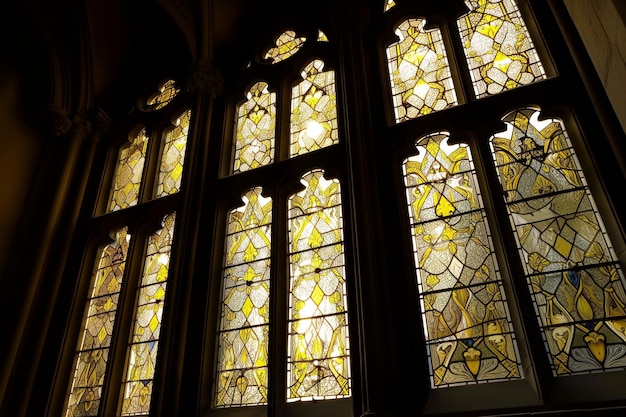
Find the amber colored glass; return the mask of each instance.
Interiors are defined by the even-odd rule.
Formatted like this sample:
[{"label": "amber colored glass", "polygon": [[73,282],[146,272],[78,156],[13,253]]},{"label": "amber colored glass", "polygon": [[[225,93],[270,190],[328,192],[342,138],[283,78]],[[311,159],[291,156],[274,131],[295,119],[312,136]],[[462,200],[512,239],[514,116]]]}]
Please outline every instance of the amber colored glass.
[{"label": "amber colored glass", "polygon": [[290,276],[287,395],[288,401],[343,398],[351,395],[349,332],[348,327],[345,260],[340,185],[338,179],[326,179],[322,170],[316,170],[304,175],[301,181],[306,187],[289,198],[289,244]]},{"label": "amber colored glass", "polygon": [[554,118],[541,119],[539,109],[529,107],[513,111],[502,118],[508,129],[491,137],[492,150],[524,271],[529,286],[552,365],[554,375],[570,375],[626,367],[626,296],[624,276],[572,144],[561,120]]},{"label": "amber colored glass", "polygon": [[431,371],[431,383],[433,387],[447,387],[456,385],[520,379],[522,374],[518,350],[498,265],[469,147],[463,144],[450,145],[448,132],[438,132],[421,138],[416,142],[418,154],[407,159],[403,165],[419,292]]}]

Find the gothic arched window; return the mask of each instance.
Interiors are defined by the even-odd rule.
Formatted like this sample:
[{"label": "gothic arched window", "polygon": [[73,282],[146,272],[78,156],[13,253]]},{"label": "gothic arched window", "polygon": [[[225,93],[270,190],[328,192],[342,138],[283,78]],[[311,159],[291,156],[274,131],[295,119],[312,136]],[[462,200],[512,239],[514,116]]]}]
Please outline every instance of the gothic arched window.
[{"label": "gothic arched window", "polygon": [[86,259],[85,270],[93,266],[89,287],[82,285],[85,300],[81,334],[74,356],[74,374],[66,397],[65,416],[116,414],[122,416],[149,415],[152,402],[153,384],[158,359],[162,325],[164,319],[170,262],[175,231],[176,212],[182,180],[191,112],[182,101],[175,101],[181,92],[172,79],[161,84],[158,92],[145,99],[138,107],[161,116],[156,118],[137,116],[140,122],[126,131],[129,139],[108,151],[115,157],[109,165],[100,194],[108,200],[98,202],[98,208],[89,225],[92,236],[87,244],[95,255],[93,259]]},{"label": "gothic arched window", "polygon": [[[509,0],[466,0],[464,10],[398,1],[384,7],[387,31],[393,26],[396,37],[381,35],[388,81],[386,106],[393,109],[395,118],[388,117],[388,137],[397,142],[380,147],[393,150],[404,186],[410,236],[405,241],[412,250],[421,325],[425,341],[432,392],[426,406],[433,413],[543,403],[533,390],[550,389],[562,401],[571,401],[564,392],[572,385],[561,377],[579,378],[582,384],[609,384],[626,370],[626,295],[624,275],[611,239],[623,244],[618,233],[605,227],[603,217],[613,223],[611,209],[599,208],[592,195],[602,195],[602,187],[592,190],[583,171],[597,169],[587,160],[581,164],[580,156],[585,154],[585,135],[573,114],[588,112],[590,108],[569,103],[566,92],[574,81],[560,78],[551,59],[537,34],[535,21],[526,3]],[[520,395],[503,401],[496,398],[513,385]],[[603,397],[599,390],[589,390],[587,400]],[[569,129],[575,132],[577,143],[570,140]],[[445,403],[455,398],[458,404]]]},{"label": "gothic arched window", "polygon": [[218,314],[212,404],[216,410],[245,406],[256,408],[272,403],[291,407],[327,399],[344,399],[351,396],[351,375],[348,321],[348,275],[344,257],[344,237],[341,181],[344,174],[339,163],[342,145],[332,41],[319,29],[301,33],[290,29],[282,32],[258,61],[252,61],[239,77],[244,97],[235,103],[233,135],[225,137],[226,148],[232,143],[228,173],[219,180],[228,191],[226,200],[236,201],[224,216],[225,245],[223,251],[220,309]]}]

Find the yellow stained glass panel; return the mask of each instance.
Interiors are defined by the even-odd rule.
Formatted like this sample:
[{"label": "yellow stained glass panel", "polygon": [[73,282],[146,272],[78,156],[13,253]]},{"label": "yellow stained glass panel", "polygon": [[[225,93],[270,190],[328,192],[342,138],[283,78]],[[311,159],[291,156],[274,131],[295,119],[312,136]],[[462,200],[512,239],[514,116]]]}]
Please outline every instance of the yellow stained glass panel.
[{"label": "yellow stained glass panel", "polygon": [[296,37],[296,33],[290,29],[284,32],[276,39],[275,46],[269,49],[265,54],[264,59],[271,59],[273,64],[283,61],[298,52],[306,40],[306,37]]},{"label": "yellow stained glass panel", "polygon": [[401,122],[453,106],[458,104],[444,45],[440,30],[436,29],[424,30],[426,21],[422,19],[408,19],[400,24],[395,32],[399,39],[397,43],[391,44],[386,50],[393,98],[393,102],[396,122]]},{"label": "yellow stained glass panel", "polygon": [[517,5],[514,0],[465,0],[470,12],[458,19],[458,23],[475,92],[477,98],[495,94],[537,81],[546,78],[545,72]]},{"label": "yellow stained glass panel", "polygon": [[250,190],[242,197],[244,204],[231,212],[228,221],[224,260],[221,317],[218,337],[219,341],[214,403],[214,407],[225,407],[266,404],[268,399],[268,361],[269,309],[272,200],[262,195],[262,189],[258,187]]},{"label": "yellow stained glass panel", "polygon": [[108,211],[116,211],[136,205],[138,201],[143,172],[144,163],[149,139],[144,128],[138,132],[129,145],[126,144],[120,148],[109,199]]},{"label": "yellow stained glass panel", "polygon": [[180,189],[185,159],[186,148],[191,114],[191,110],[187,110],[178,117],[175,122],[175,127],[166,133],[162,146],[161,156],[156,194],[157,198],[178,192]]},{"label": "yellow stained glass panel", "polygon": [[233,173],[247,171],[274,162],[274,150],[276,115],[276,94],[268,91],[268,85],[263,82],[258,82],[252,86],[247,94],[247,100],[238,106],[235,130],[234,152]]},{"label": "yellow stained glass panel", "polygon": [[91,293],[86,301],[85,316],[85,324],[75,358],[75,370],[74,375],[67,399],[66,417],[97,415],[100,405],[102,391],[117,308],[119,295],[124,273],[130,238],[126,228],[118,229],[113,242],[105,246],[101,251],[100,258],[91,280]]},{"label": "yellow stained glass panel", "polygon": [[503,119],[508,129],[491,137],[492,150],[523,267],[530,289],[555,375],[572,375],[609,369],[626,368],[626,302],[625,279],[573,147],[562,122],[554,118],[541,119],[539,109],[529,107],[510,112]]},{"label": "yellow stained glass panel", "polygon": [[133,331],[127,354],[126,376],[123,384],[121,416],[137,415],[149,415],[152,395],[153,382],[156,365],[167,280],[175,222],[175,212],[166,216],[162,222],[162,228],[150,236],[147,247],[142,278],[139,287]]},{"label": "yellow stained glass panel", "polygon": [[447,132],[439,132],[420,138],[417,142],[418,154],[406,159],[403,166],[417,275],[418,287],[431,370],[431,383],[434,388],[491,381],[520,379],[522,375],[518,351],[490,233],[476,178],[470,151],[467,145],[449,145]]},{"label": "yellow stained glass panel", "polygon": [[340,186],[338,179],[326,179],[320,169],[304,175],[302,181],[306,188],[290,197],[289,207],[290,282],[287,401],[343,398],[351,395],[350,356],[346,292],[346,283]]},{"label": "yellow stained glass panel", "polygon": [[333,70],[323,71],[324,63],[320,60],[314,60],[305,67],[301,75],[303,80],[292,89],[291,115],[291,139],[290,156],[296,156],[338,143],[337,114],[337,104],[335,88],[335,74]]},{"label": "yellow stained glass panel", "polygon": [[180,89],[176,87],[176,82],[173,80],[168,80],[160,86],[158,93],[150,97],[147,101],[147,105],[153,109],[156,110],[160,109],[168,105],[177,95],[180,91]]}]

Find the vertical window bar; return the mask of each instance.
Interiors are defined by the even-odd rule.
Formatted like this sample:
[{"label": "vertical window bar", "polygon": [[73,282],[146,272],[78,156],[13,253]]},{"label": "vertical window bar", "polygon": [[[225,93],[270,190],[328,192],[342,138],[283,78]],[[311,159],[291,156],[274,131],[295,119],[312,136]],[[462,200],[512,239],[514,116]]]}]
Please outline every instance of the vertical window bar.
[{"label": "vertical window bar", "polygon": [[333,70],[324,71],[324,62],[320,60],[314,60],[305,67],[301,75],[303,80],[292,88],[291,117],[291,138],[290,157],[297,156],[338,143],[337,114],[337,109],[335,85],[335,74]]},{"label": "vertical window bar", "polygon": [[222,303],[218,339],[217,372],[215,386],[214,407],[224,407],[267,404],[268,395],[268,354],[271,239],[272,198],[263,197],[261,187],[256,187],[247,192],[242,198],[244,204],[230,213],[228,221],[223,274]]},{"label": "vertical window bar", "polygon": [[465,3],[471,11],[457,20],[474,88],[475,96],[479,98],[498,93],[547,78],[545,72],[515,1],[511,0],[466,0]]},{"label": "vertical window bar", "polygon": [[146,135],[146,129],[144,128],[139,131],[130,144],[127,144],[121,147],[118,154],[117,165],[115,171],[109,199],[108,211],[115,211],[136,205],[138,202],[143,170],[149,138]]},{"label": "vertical window bar", "polygon": [[100,257],[97,267],[92,276],[90,287],[91,291],[86,303],[84,326],[78,349],[75,356],[75,371],[68,398],[66,413],[66,417],[81,416],[89,416],[98,414],[113,331],[115,324],[117,311],[131,235],[127,233],[127,228],[122,228],[117,231],[114,241],[103,248]]},{"label": "vertical window bar", "polygon": [[400,24],[395,32],[400,40],[386,48],[389,75],[392,90],[395,121],[398,123],[453,106],[458,104],[444,45],[440,29],[424,30],[426,21],[422,19],[408,19]]},{"label": "vertical window bar", "polygon": [[513,380],[522,378],[519,354],[490,233],[469,147],[463,144],[449,145],[447,132],[439,132],[420,138],[417,142],[418,154],[405,160],[403,167],[421,306],[430,363],[431,385],[436,388],[503,380]]},{"label": "vertical window bar", "polygon": [[191,110],[187,110],[177,117],[174,123],[174,128],[167,132],[163,141],[160,159],[156,197],[161,197],[179,192],[181,184],[184,166],[186,149],[191,114]]},{"label": "vertical window bar", "polygon": [[301,181],[305,186],[304,190],[291,196],[289,200],[289,242],[290,286],[288,328],[287,401],[345,398],[351,395],[350,356],[346,292],[346,283],[343,236],[343,223],[339,179],[325,179],[323,170],[316,170],[304,175]]},{"label": "vertical window bar", "polygon": [[233,173],[244,172],[274,162],[275,142],[276,108],[276,93],[269,92],[267,83],[259,82],[251,87],[247,94],[247,100],[238,106],[235,130],[234,150]]},{"label": "vertical window bar", "polygon": [[570,375],[626,367],[626,296],[624,276],[586,181],[575,151],[561,120],[552,118],[540,119],[540,109],[528,107],[516,110],[503,117],[508,129],[490,138],[493,155],[523,267],[534,302],[537,315],[555,375]]},{"label": "vertical window bar", "polygon": [[167,215],[163,220],[162,228],[149,237],[144,264],[144,269],[138,291],[135,314],[135,321],[130,344],[128,348],[126,374],[123,386],[123,399],[121,409],[121,416],[140,415],[149,415],[153,388],[153,382],[156,366],[164,304],[169,270],[172,242],[174,233],[175,213]]}]

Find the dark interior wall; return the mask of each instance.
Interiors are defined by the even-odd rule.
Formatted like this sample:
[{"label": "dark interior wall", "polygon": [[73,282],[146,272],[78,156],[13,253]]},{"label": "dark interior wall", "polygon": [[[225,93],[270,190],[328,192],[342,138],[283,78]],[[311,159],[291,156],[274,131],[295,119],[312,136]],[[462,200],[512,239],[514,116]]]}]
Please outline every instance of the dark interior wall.
[{"label": "dark interior wall", "polygon": [[34,127],[35,121],[43,108],[49,104],[50,80],[43,44],[39,30],[33,24],[24,5],[12,3],[3,6],[3,11],[0,20],[0,124],[1,128],[0,141],[0,277],[18,232],[18,224],[23,221],[22,217],[45,146],[43,140]]},{"label": "dark interior wall", "polygon": [[604,1],[578,0],[566,0],[565,3],[571,16],[581,35],[582,40],[604,87],[624,131],[626,131],[626,50],[626,28],[625,24],[626,14],[626,4],[621,0]]},{"label": "dark interior wall", "polygon": [[14,240],[16,231],[30,190],[37,164],[41,156],[41,139],[25,125],[19,116],[20,78],[10,67],[0,68],[0,125],[2,129],[0,136],[0,196],[0,273],[5,262]]}]

